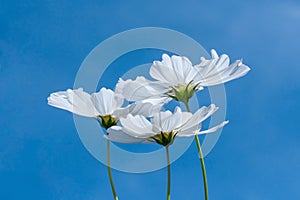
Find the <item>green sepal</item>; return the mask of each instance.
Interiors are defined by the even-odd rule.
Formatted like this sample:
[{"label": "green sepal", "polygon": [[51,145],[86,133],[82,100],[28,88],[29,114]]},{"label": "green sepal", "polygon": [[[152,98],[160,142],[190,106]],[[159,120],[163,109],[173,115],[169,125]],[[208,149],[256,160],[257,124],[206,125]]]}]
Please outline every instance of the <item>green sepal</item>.
[{"label": "green sepal", "polygon": [[178,134],[173,131],[169,131],[171,132],[162,132],[158,134],[157,134],[150,139],[152,139],[157,143],[164,146],[168,146],[172,144],[174,141],[175,140],[175,136]]},{"label": "green sepal", "polygon": [[167,95],[177,101],[179,101],[185,103],[185,104],[188,103],[189,99],[192,98],[192,97],[196,91],[200,83],[193,85],[193,81],[191,81],[187,84],[183,85],[179,85],[175,87],[171,87]]},{"label": "green sepal", "polygon": [[97,121],[99,122],[99,124],[104,128],[107,130],[109,128],[113,126],[117,125],[118,121],[118,120],[110,115],[106,115],[104,116],[98,116],[99,119],[102,119]]}]

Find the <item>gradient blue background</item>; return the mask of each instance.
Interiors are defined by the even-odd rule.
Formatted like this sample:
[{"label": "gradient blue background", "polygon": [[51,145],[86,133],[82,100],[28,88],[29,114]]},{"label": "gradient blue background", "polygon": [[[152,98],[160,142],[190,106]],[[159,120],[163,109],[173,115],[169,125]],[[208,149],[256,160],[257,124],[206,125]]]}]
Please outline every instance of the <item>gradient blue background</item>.
[{"label": "gradient blue background", "polygon": [[[226,84],[228,106],[227,117],[231,122],[224,130],[218,143],[206,159],[211,200],[224,199],[263,200],[300,199],[300,155],[299,112],[300,90],[299,67],[300,27],[300,1],[294,1],[171,1],[60,1],[1,1],[0,2],[0,200],[19,199],[48,199],[77,200],[112,199],[105,166],[93,158],[83,146],[78,136],[70,113],[47,106],[46,97],[52,92],[72,87],[77,70],[85,57],[98,43],[119,32],[138,27],[151,26],[170,28],[186,34],[195,39],[207,49],[215,48],[221,53],[227,53],[234,59],[242,58],[253,69],[246,77]],[[114,176],[120,199],[140,199],[144,200],[165,199],[166,185],[166,168],[149,174],[130,174],[114,171]],[[203,199],[202,180],[195,147],[191,146],[184,156],[172,164],[172,200]],[[143,51],[120,59],[118,64],[125,63],[128,68],[132,64],[142,64],[160,58],[160,53]],[[107,73],[111,78],[100,83],[100,86],[112,86],[116,81],[113,71]]]}]

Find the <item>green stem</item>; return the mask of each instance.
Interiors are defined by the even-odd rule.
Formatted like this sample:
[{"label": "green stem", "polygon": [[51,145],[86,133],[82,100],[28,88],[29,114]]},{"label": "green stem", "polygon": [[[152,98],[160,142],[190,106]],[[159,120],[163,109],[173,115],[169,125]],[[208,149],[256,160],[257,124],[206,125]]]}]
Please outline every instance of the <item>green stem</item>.
[{"label": "green stem", "polygon": [[171,174],[170,163],[169,150],[167,145],[166,147],[166,154],[168,171],[168,177],[167,192],[167,200],[170,200],[170,188]]},{"label": "green stem", "polygon": [[[204,185],[205,196],[205,200],[206,200],[210,199],[208,197],[208,187],[206,171],[204,159],[203,154],[201,148],[200,140],[199,139],[198,135],[195,135],[195,138],[198,151],[198,156],[199,154],[202,169],[202,173]],[[187,111],[190,112],[190,108],[189,107],[188,102],[183,102],[186,107]]]},{"label": "green stem", "polygon": [[109,178],[111,186],[112,191],[114,198],[114,200],[118,200],[118,195],[117,197],[116,191],[114,185],[113,179],[112,177],[112,173],[110,165],[110,142],[111,141],[107,140],[107,166]]},{"label": "green stem", "polygon": [[210,199],[208,197],[208,187],[207,178],[205,164],[201,148],[200,142],[198,136],[199,135],[195,135],[196,144],[197,144],[198,153],[199,155],[202,168],[202,172],[204,184],[205,196],[205,200],[206,200]]}]

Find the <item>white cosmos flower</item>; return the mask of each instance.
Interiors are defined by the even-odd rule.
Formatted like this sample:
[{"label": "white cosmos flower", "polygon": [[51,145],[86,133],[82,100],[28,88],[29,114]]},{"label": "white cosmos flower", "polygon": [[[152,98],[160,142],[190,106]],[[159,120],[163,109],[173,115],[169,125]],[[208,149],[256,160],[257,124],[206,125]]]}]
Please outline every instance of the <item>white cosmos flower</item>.
[{"label": "white cosmos flower", "polygon": [[126,117],[130,113],[134,115],[140,114],[148,117],[160,111],[163,103],[156,99],[154,100],[145,100],[133,103],[125,107],[122,107],[124,101],[123,97],[120,96],[110,89],[102,88],[99,92],[93,93],[91,95],[79,88],[74,90],[68,89],[67,91],[63,91],[52,93],[48,98],[48,104],[55,107],[66,110],[78,115],[97,119],[101,118],[102,122],[106,120],[113,120],[112,123],[115,124],[120,117]]},{"label": "white cosmos flower", "polygon": [[241,60],[238,60],[231,64],[228,56],[224,54],[219,58],[215,50],[211,50],[212,59],[201,58],[201,63],[197,65],[193,66],[190,60],[183,56],[174,56],[170,57],[166,54],[162,54],[162,61],[154,61],[149,72],[151,76],[155,81],[148,80],[141,76],[133,80],[130,79],[125,81],[120,79],[116,87],[116,92],[120,94],[130,101],[136,101],[145,99],[150,97],[153,98],[166,98],[170,97],[176,100],[184,102],[193,96],[194,92],[203,89],[204,86],[209,86],[221,84],[245,75],[250,69],[249,67],[243,64]]},{"label": "white cosmos flower", "polygon": [[104,136],[108,139],[115,142],[124,143],[156,142],[164,146],[167,146],[173,143],[176,136],[181,137],[192,136],[200,134],[209,133],[213,132],[222,127],[229,122],[225,121],[218,125],[210,129],[203,131],[199,131],[201,128],[201,122],[211,116],[218,108],[213,104],[208,107],[203,106],[197,111],[193,114],[189,112],[182,112],[180,108],[176,106],[174,113],[168,111],[156,113],[150,121],[145,117],[141,115],[134,116],[130,114],[125,118],[120,118],[121,126],[113,126],[107,130],[109,134]]}]

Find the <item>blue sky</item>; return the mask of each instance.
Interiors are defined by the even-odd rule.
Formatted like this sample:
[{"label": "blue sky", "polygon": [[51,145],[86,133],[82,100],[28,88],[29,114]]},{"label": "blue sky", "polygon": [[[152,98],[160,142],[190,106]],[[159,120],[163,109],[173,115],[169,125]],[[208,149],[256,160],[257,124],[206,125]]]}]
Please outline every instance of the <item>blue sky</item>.
[{"label": "blue sky", "polygon": [[[0,1],[0,158],[0,199],[104,199],[112,199],[105,166],[92,157],[84,147],[78,137],[71,113],[49,107],[45,98],[52,92],[72,87],[81,62],[98,43],[119,32],[138,27],[152,26],[170,28],[181,32],[195,39],[208,50],[212,48],[231,55],[232,59],[243,58],[244,63],[252,67],[251,73],[241,79],[226,84],[227,102],[227,118],[231,122],[224,130],[215,148],[206,158],[210,195],[212,200],[223,199],[263,200],[268,199],[299,199],[300,173],[300,137],[299,133],[300,69],[298,60],[300,43],[300,1],[294,1],[172,1],[75,1],[30,1],[11,1]],[[166,168],[155,172],[144,174],[131,174],[114,171],[114,176],[120,199],[164,199],[166,187]],[[191,146],[184,156],[172,164],[172,200],[203,199],[202,182],[195,146]],[[158,53],[142,54],[127,58],[128,62],[137,63],[159,58]],[[99,85],[109,86],[115,84],[115,79]]]}]

